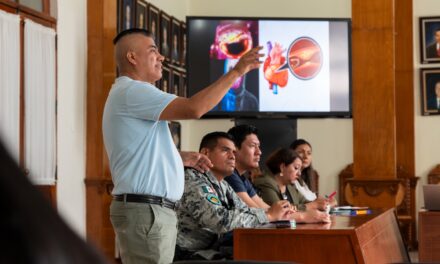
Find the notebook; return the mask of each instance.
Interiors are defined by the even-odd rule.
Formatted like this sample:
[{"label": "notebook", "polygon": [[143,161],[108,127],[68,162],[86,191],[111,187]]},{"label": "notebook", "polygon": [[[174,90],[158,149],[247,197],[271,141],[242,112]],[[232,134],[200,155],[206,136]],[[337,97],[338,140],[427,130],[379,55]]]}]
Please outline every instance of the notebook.
[{"label": "notebook", "polygon": [[424,185],[423,188],[424,199],[425,209],[432,211],[440,211],[440,185],[438,184],[430,184],[428,185]]}]

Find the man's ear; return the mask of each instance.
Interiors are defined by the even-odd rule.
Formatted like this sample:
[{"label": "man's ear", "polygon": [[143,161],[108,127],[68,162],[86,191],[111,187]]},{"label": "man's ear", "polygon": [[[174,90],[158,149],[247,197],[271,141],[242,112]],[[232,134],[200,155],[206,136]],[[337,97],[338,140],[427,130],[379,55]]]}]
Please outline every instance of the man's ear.
[{"label": "man's ear", "polygon": [[206,155],[207,157],[209,153],[209,149],[207,148],[202,148],[200,151],[200,153]]},{"label": "man's ear", "polygon": [[128,51],[126,55],[126,57],[130,64],[136,65],[137,64],[136,61],[136,55],[134,51]]}]

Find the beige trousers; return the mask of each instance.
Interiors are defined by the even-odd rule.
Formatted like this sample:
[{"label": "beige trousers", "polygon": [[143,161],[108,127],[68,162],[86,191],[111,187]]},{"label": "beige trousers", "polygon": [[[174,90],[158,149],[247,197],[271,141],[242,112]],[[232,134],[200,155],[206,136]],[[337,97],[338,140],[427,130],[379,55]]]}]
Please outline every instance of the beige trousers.
[{"label": "beige trousers", "polygon": [[171,263],[173,260],[175,248],[177,232],[177,220],[176,213],[171,209],[157,205],[116,201],[112,201],[110,208],[110,219],[116,234],[116,239],[118,240],[120,255],[124,264],[151,263]]}]

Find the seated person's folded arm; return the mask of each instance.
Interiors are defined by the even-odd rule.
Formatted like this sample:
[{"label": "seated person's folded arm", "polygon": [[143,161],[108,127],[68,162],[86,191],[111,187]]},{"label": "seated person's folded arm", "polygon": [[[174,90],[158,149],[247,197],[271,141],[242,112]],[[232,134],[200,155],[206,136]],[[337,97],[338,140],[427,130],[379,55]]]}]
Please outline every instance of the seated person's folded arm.
[{"label": "seated person's folded arm", "polygon": [[249,196],[247,192],[238,192],[236,193],[245,204],[250,207],[257,208],[259,207],[257,203],[250,197]]},{"label": "seated person's folded arm", "polygon": [[257,205],[257,207],[265,209],[268,209],[270,206],[257,194],[256,194],[251,198]]}]

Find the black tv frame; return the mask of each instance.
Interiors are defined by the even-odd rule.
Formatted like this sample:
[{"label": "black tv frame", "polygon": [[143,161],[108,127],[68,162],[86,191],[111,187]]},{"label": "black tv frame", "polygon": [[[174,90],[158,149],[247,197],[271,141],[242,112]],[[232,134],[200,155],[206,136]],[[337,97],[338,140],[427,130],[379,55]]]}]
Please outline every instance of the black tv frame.
[{"label": "black tv frame", "polygon": [[231,118],[236,119],[251,119],[255,118],[260,119],[269,119],[273,118],[278,119],[315,118],[352,118],[352,44],[351,37],[352,31],[350,18],[327,18],[323,17],[319,18],[287,17],[246,17],[224,16],[186,16],[187,35],[186,44],[187,49],[186,64],[188,96],[191,96],[199,91],[204,87],[194,93],[189,90],[192,80],[191,75],[192,73],[189,69],[189,60],[191,51],[189,48],[191,24],[188,22],[195,19],[214,20],[269,20],[274,21],[278,20],[297,21],[313,21],[344,22],[347,24],[348,66],[348,107],[349,107],[348,111],[313,112],[286,112],[254,111],[235,111],[229,112],[225,111],[221,112],[209,112],[201,117],[205,119]]}]

